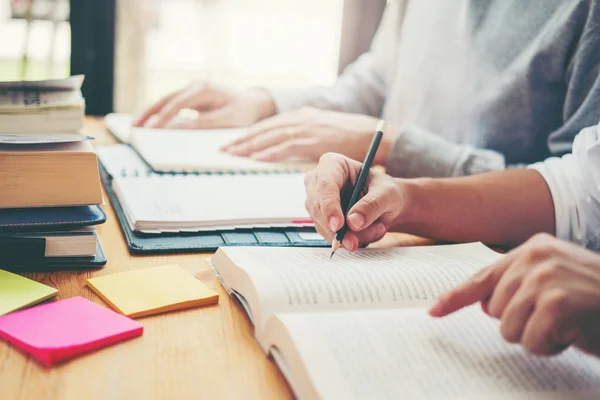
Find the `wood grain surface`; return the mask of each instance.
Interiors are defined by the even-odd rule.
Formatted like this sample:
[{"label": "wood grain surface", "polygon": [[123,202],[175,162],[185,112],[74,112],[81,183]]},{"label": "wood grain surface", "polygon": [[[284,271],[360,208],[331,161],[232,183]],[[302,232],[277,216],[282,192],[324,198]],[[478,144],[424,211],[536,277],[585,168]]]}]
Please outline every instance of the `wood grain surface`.
[{"label": "wood grain surface", "polygon": [[[86,278],[168,264],[178,264],[218,292],[220,296],[219,305],[159,315],[138,319],[144,326],[144,333],[141,337],[82,356],[50,368],[45,366],[0,340],[0,400],[24,400],[34,399],[55,400],[108,399],[115,400],[154,399],[252,399],[291,398],[292,392],[274,363],[263,354],[253,337],[253,328],[245,314],[229,297],[219,284],[205,260],[210,254],[134,256],[129,254],[111,206],[107,203],[104,207],[108,217],[107,223],[99,227],[99,236],[108,260],[106,267],[96,271],[39,273],[25,275],[60,290],[59,299],[81,296],[106,306],[86,285]],[[114,139],[106,132],[101,119],[87,118],[85,133],[96,137],[95,145],[114,143]],[[420,244],[426,244],[430,241],[405,235],[393,234],[384,238],[381,246]]]}]

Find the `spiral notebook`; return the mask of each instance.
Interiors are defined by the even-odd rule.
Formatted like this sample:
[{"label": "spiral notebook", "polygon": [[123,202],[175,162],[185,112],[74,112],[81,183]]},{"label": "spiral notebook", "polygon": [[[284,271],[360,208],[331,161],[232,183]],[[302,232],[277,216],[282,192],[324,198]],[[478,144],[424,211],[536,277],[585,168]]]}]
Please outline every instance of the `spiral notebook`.
[{"label": "spiral notebook", "polygon": [[275,163],[261,162],[248,158],[234,156],[220,151],[220,147],[245,134],[245,129],[199,129],[195,130],[181,129],[165,129],[131,128],[132,118],[129,114],[110,114],[105,117],[105,125],[112,134],[124,143],[130,144],[147,164],[156,172],[198,172],[202,173],[219,172],[293,172],[306,171],[315,165],[311,163]]},{"label": "spiral notebook", "polygon": [[107,194],[119,219],[120,224],[131,251],[137,253],[152,253],[194,251],[211,251],[221,246],[249,245],[272,246],[327,246],[326,242],[316,232],[304,207],[305,194],[302,173],[246,173],[242,174],[174,173],[155,173],[130,145],[97,146],[97,153],[102,166],[101,170]]}]

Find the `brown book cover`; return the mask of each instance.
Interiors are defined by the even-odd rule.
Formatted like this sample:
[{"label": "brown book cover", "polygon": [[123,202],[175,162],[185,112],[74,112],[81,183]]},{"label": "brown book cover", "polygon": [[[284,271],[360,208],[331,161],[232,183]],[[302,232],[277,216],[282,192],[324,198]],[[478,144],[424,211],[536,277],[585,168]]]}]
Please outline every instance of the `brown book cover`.
[{"label": "brown book cover", "polygon": [[87,140],[73,143],[59,144],[31,145],[0,145],[0,208],[52,207],[58,206],[94,205],[103,203],[97,158],[93,148]]}]

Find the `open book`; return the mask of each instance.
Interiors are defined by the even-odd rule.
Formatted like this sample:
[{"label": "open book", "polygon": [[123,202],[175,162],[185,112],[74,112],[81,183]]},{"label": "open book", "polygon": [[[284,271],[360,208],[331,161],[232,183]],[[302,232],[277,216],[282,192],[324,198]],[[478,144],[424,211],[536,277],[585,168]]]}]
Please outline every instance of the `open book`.
[{"label": "open book", "polygon": [[220,151],[220,147],[245,134],[245,129],[163,129],[131,128],[132,119],[130,115],[118,114],[110,114],[105,117],[105,124],[109,131],[122,141],[131,144],[145,161],[157,172],[187,172],[195,173],[218,172],[266,172],[275,171],[280,172],[305,171],[312,168],[315,164],[298,162],[288,163],[272,163],[256,161],[250,158],[234,156]]},{"label": "open book", "polygon": [[470,244],[388,249],[363,249],[353,254],[339,252],[329,261],[329,249],[297,249],[232,247],[219,249],[211,261],[225,288],[242,304],[255,326],[255,336],[265,352],[271,355],[300,399],[557,399],[597,399],[600,394],[600,361],[572,349],[553,359],[538,358],[527,355],[520,347],[506,344],[500,335],[497,323],[473,307],[441,320],[430,319],[425,309],[439,294],[456,285],[501,256],[479,243]]}]

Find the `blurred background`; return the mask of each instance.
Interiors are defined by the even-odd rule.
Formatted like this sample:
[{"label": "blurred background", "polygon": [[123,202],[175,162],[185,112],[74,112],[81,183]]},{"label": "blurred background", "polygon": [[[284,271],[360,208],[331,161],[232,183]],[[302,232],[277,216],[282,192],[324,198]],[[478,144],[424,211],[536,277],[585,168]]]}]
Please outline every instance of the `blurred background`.
[{"label": "blurred background", "polygon": [[341,70],[367,49],[381,17],[386,0],[0,0],[0,80],[32,80],[64,77],[71,74],[86,73],[86,80],[83,90],[89,114],[101,115],[112,111],[137,112],[167,92],[183,86],[192,80],[206,80],[236,88],[255,86],[290,88],[332,84]]}]

